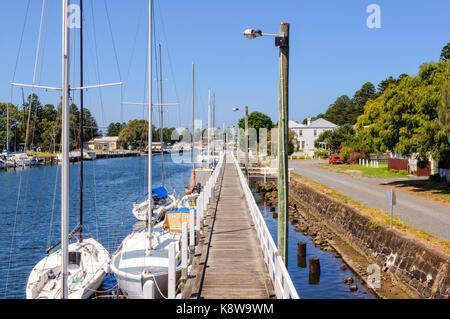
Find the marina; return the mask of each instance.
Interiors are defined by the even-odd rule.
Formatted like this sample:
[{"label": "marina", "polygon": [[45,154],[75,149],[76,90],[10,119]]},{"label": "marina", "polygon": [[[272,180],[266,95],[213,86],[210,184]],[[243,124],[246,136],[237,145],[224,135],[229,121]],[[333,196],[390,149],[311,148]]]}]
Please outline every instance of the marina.
[{"label": "marina", "polygon": [[[219,313],[217,309],[201,305],[193,312],[189,305],[204,300],[261,300],[262,312],[279,313],[276,300],[322,299],[449,299],[449,248],[445,228],[450,222],[447,208],[448,198],[449,145],[447,118],[450,89],[450,43],[443,47],[438,61],[421,64],[417,76],[397,68],[375,60],[366,73],[345,64],[345,58],[369,57],[367,42],[381,48],[379,40],[366,34],[351,34],[362,45],[340,54],[335,67],[346,66],[344,72],[321,67],[331,61],[318,59],[317,43],[328,44],[321,28],[305,28],[315,4],[288,1],[258,6],[278,19],[265,25],[251,3],[203,6],[157,0],[117,1],[74,0],[40,1],[25,0],[4,5],[10,32],[4,36],[14,48],[0,52],[6,71],[0,82],[0,212],[0,299],[57,300],[146,300],[181,300],[185,304],[176,313]],[[331,105],[329,95],[339,93],[330,89],[331,71],[341,75],[334,82],[354,91],[359,76],[369,78],[352,97],[345,92]],[[369,5],[365,13],[376,12],[365,21],[369,29],[380,29],[379,5]],[[309,72],[298,72],[299,60],[311,49],[313,58],[301,67]],[[438,44],[432,36],[418,55]],[[389,71],[400,75],[380,80]],[[264,31],[247,25],[254,20]],[[239,309],[240,305],[230,302],[227,309]],[[318,103],[329,106],[325,111],[316,107]],[[320,98],[311,96],[320,87]],[[271,50],[263,48],[273,39]],[[329,30],[339,30],[341,21]],[[378,166],[379,157],[388,162]],[[392,120],[403,113],[402,121]],[[346,80],[344,73],[356,75]],[[321,74],[321,82],[311,76]],[[407,94],[415,96],[412,105]]]}]

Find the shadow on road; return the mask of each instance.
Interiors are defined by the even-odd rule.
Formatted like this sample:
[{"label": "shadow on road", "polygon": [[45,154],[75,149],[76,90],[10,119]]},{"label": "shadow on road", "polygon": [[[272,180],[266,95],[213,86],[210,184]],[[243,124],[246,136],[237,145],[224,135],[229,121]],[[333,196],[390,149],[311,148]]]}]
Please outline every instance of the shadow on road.
[{"label": "shadow on road", "polygon": [[449,183],[443,181],[437,181],[430,179],[426,180],[396,180],[396,181],[380,183],[380,185],[389,187],[393,187],[402,189],[416,193],[429,193],[435,195],[450,195],[450,187]]}]

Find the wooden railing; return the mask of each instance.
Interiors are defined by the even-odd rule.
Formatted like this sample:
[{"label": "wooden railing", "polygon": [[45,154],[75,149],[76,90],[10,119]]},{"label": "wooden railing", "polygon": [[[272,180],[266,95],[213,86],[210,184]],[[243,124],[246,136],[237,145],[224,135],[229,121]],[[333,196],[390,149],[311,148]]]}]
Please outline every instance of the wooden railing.
[{"label": "wooden railing", "polygon": [[278,299],[299,299],[299,296],[293,284],[290,276],[282,259],[278,254],[278,250],[270,233],[263,217],[255,200],[237,160],[234,155],[234,154],[230,153],[232,157],[239,175],[240,182],[243,189],[248,206],[250,210],[264,256],[264,260],[267,265],[270,276],[273,283],[276,295]]}]

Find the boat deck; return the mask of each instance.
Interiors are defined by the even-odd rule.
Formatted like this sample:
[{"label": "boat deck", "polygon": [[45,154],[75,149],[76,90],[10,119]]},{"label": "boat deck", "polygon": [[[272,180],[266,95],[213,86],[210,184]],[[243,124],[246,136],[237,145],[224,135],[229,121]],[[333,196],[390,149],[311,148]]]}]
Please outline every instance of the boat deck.
[{"label": "boat deck", "polygon": [[223,177],[219,178],[216,188],[216,201],[209,210],[210,217],[206,219],[204,242],[199,247],[199,252],[196,256],[197,262],[193,264],[192,279],[188,281],[183,298],[216,299],[264,299],[275,298],[275,294],[268,270],[263,258],[262,252],[240,182],[236,168],[234,164],[226,164]]}]

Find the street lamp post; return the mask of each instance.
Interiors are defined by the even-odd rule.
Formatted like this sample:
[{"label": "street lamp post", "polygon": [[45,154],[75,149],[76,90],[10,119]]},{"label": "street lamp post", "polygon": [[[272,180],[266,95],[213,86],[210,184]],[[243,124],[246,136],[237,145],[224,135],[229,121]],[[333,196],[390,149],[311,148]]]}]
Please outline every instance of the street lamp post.
[{"label": "street lamp post", "polygon": [[[249,142],[248,122],[248,106],[245,106],[245,118],[244,139],[245,159],[245,168],[247,180],[248,180],[249,175],[248,177],[249,158],[248,154]],[[234,113],[235,112],[239,111],[239,108],[233,108]]]},{"label": "street lamp post", "polygon": [[263,36],[275,36],[275,45],[280,48],[280,61],[279,108],[278,135],[278,255],[281,256],[287,268],[288,266],[288,202],[288,152],[288,135],[289,131],[288,127],[289,115],[288,103],[289,99],[289,23],[281,23],[279,34],[265,34],[260,30],[250,29],[244,30],[244,36],[250,39],[254,39]]}]

